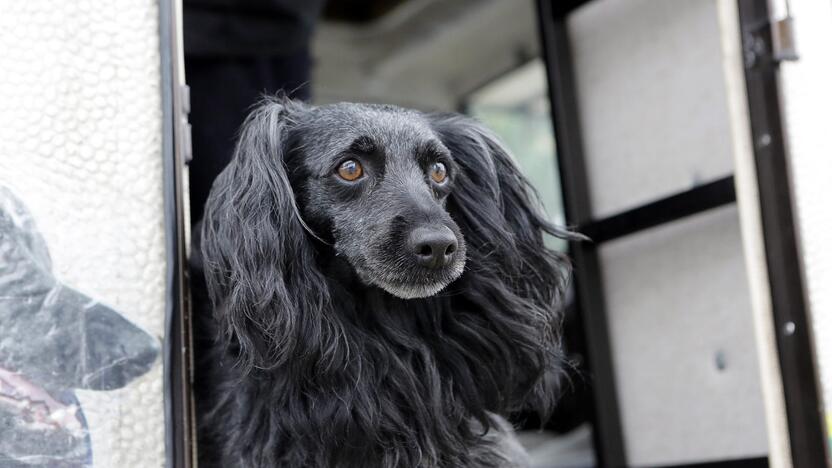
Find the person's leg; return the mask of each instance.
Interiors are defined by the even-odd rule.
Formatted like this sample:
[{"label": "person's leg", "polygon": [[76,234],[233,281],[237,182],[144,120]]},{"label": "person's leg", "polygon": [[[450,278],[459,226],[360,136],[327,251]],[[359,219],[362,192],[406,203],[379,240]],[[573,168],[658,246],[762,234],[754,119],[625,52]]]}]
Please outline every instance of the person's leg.
[{"label": "person's leg", "polygon": [[[294,98],[307,100],[310,96],[308,81],[310,65],[308,53],[304,51],[293,56],[277,58],[219,59],[186,59],[186,78],[191,90],[191,110],[190,119],[193,130],[193,159],[190,164],[190,190],[192,234],[192,249],[190,261],[194,335],[193,342],[196,365],[193,388],[196,398],[197,414],[204,415],[212,408],[212,384],[218,380],[211,377],[217,366],[214,340],[219,333],[211,317],[211,305],[202,270],[200,251],[200,224],[206,200],[214,180],[231,159],[237,132],[249,110],[264,93],[274,93],[283,90]],[[200,466],[215,466],[220,457],[215,451],[218,445],[211,440],[212,428],[200,427],[201,447],[199,453]]]},{"label": "person's leg", "polygon": [[202,218],[203,210],[213,181],[231,159],[237,132],[249,110],[264,93],[273,94],[281,90],[297,99],[308,100],[310,93],[309,85],[310,61],[308,49],[288,56],[261,58],[186,58],[186,79],[191,89],[191,107],[190,120],[192,127],[193,160],[190,164],[190,185],[191,223],[195,224]]}]

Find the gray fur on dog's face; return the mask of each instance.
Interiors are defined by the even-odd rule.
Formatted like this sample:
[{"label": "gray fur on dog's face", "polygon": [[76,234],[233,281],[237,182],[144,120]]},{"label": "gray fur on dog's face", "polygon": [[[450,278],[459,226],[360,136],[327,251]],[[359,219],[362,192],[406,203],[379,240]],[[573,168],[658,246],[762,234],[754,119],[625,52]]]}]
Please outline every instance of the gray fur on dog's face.
[{"label": "gray fur on dog's face", "polygon": [[[459,228],[445,209],[446,198],[453,190],[456,167],[450,152],[434,132],[423,114],[395,107],[360,104],[336,104],[297,111],[289,118],[295,122],[289,133],[287,166],[305,221],[316,229],[330,233],[337,254],[349,262],[364,283],[380,287],[393,295],[403,298],[425,297],[437,293],[462,274],[465,263],[465,242]],[[426,267],[417,260],[411,240],[415,230],[441,231],[453,236],[455,243],[443,265]],[[353,182],[340,177],[337,169],[346,160],[356,160],[362,168],[363,175]],[[446,179],[439,184],[429,176],[432,164],[443,163],[447,173]]]}]

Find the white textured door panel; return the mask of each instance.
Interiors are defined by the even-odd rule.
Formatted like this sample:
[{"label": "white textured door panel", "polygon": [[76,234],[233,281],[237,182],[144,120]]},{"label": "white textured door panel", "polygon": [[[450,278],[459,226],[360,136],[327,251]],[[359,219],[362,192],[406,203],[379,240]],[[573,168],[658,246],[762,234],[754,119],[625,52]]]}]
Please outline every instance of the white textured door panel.
[{"label": "white textured door panel", "polygon": [[[0,329],[0,402],[3,396],[2,377],[6,371],[6,396],[41,386],[50,395],[73,393],[77,402],[60,401],[70,408],[79,403],[87,437],[81,436],[83,453],[75,451],[73,462],[100,467],[161,467],[165,459],[161,343],[164,328],[166,271],[162,173],[162,111],[158,4],[151,0],[84,1],[0,0],[0,208],[6,207],[6,228],[0,211],[0,250],[19,263],[7,272],[7,279],[23,271],[23,263],[30,262],[52,289],[87,298],[87,303],[60,302],[63,296],[47,293],[40,299],[33,292],[30,309],[8,297],[22,295],[19,276],[0,293],[0,319],[9,321]],[[78,355],[49,356],[46,344],[39,359],[22,360],[8,357],[27,345],[26,340],[48,340],[69,323],[81,339],[80,355],[95,347],[109,357],[109,347],[122,349],[92,371],[86,359],[79,364],[84,372],[78,385],[61,388],[38,381],[36,367],[57,358],[72,362]],[[21,441],[0,444],[0,465],[11,456],[56,464],[51,448]],[[54,329],[26,336],[28,323],[53,305]],[[141,368],[120,381],[107,380],[114,369],[128,365],[143,352]],[[127,327],[142,340],[144,349],[134,351],[118,339],[120,327]],[[108,317],[104,323],[89,324],[92,309]],[[37,438],[37,430],[20,422],[19,430]],[[35,252],[29,247],[42,239],[45,248]],[[105,379],[103,385],[88,385],[93,377]],[[0,266],[0,288],[3,288],[3,270]]]}]

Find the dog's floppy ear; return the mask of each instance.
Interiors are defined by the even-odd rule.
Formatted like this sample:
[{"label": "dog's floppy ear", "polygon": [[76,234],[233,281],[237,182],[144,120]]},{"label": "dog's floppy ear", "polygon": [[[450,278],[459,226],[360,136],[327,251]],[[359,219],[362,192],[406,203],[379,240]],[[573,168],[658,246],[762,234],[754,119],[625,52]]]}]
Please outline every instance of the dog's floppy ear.
[{"label": "dog's floppy ear", "polygon": [[519,170],[508,150],[492,132],[474,119],[455,114],[436,114],[429,116],[432,127],[451,152],[458,168],[448,200],[448,210],[463,232],[468,246],[466,272],[459,281],[464,294],[487,311],[494,311],[494,321],[502,321],[503,329],[515,334],[511,339],[525,355],[520,360],[525,367],[523,380],[532,388],[531,393],[521,396],[522,401],[545,412],[551,404],[553,390],[547,387],[554,383],[542,374],[559,370],[561,363],[558,333],[562,306],[561,302],[569,271],[569,264],[564,254],[550,250],[544,243],[544,232],[562,238],[574,238],[573,234],[552,224],[541,211],[542,206],[536,192]]},{"label": "dog's floppy ear", "polygon": [[275,367],[285,363],[287,358],[304,346],[301,329],[309,319],[304,312],[320,313],[328,299],[326,280],[316,268],[310,234],[301,217],[284,163],[288,136],[294,118],[307,110],[303,104],[280,98],[267,98],[244,121],[232,161],[216,180],[207,201],[202,230],[202,250],[206,283],[218,321],[233,345],[239,345],[239,357],[246,370],[256,367]]},{"label": "dog's floppy ear", "polygon": [[[542,253],[552,253],[543,245],[543,233],[566,239],[575,239],[581,236],[552,224],[542,212],[542,204],[536,191],[519,169],[509,151],[496,135],[475,119],[457,114],[430,114],[432,126],[442,141],[450,150],[459,168],[459,173],[454,180],[454,188],[450,197],[457,220],[477,229],[473,232],[466,232],[466,242],[482,246],[490,245],[531,250],[524,253],[536,256]],[[556,254],[556,262],[566,261],[565,257]]]}]

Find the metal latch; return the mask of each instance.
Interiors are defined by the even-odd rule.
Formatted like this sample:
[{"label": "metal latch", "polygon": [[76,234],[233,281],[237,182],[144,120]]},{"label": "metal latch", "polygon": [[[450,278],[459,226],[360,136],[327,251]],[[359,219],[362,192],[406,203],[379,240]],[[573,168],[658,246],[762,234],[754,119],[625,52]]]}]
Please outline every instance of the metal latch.
[{"label": "metal latch", "polygon": [[766,21],[744,32],[743,45],[745,68],[751,68],[761,63],[772,62],[776,64],[785,61],[795,61],[799,59],[796,48],[794,32],[794,21],[792,15],[788,15],[782,19]]},{"label": "metal latch", "polygon": [[772,36],[772,57],[776,62],[789,61],[795,61],[799,59],[795,42],[794,25],[792,17],[789,15],[784,18],[774,21],[771,28]]},{"label": "metal latch", "polygon": [[181,109],[181,115],[179,124],[179,128],[181,137],[180,141],[182,154],[185,164],[189,164],[193,158],[192,137],[192,128],[188,119],[191,108],[190,97],[190,89],[188,85],[183,85],[180,87]]}]

